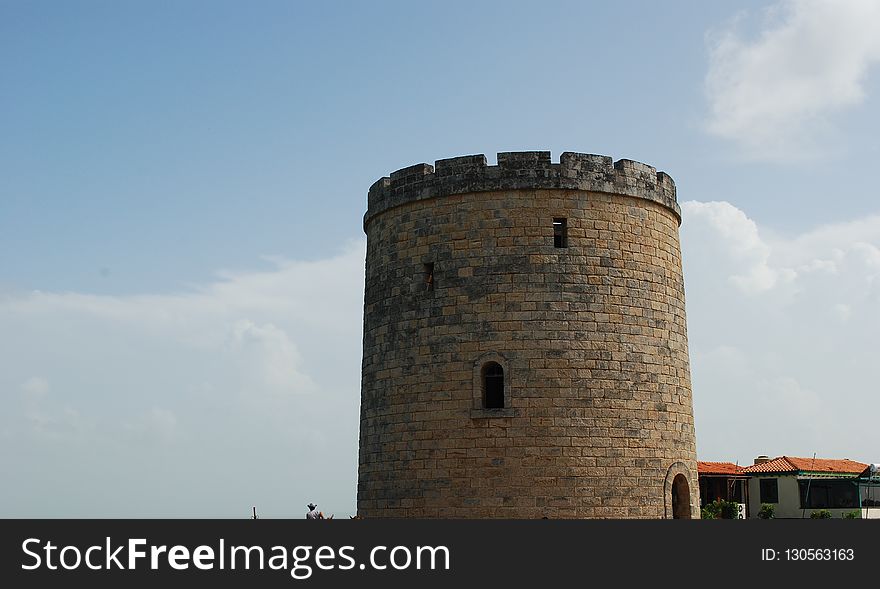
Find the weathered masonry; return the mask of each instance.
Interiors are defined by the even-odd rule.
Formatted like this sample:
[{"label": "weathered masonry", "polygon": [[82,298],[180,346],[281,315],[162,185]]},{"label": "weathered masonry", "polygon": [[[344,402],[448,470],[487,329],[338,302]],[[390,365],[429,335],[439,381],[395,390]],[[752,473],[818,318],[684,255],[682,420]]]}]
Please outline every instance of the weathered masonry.
[{"label": "weathered masonry", "polygon": [[367,239],[358,496],[358,513],[365,517],[522,518],[644,518],[699,517],[695,444],[679,236],[680,213],[672,178],[640,162],[567,152],[554,164],[548,152],[498,153],[498,166],[489,166],[484,155],[460,157],[407,167],[377,181],[370,189],[364,223]]}]

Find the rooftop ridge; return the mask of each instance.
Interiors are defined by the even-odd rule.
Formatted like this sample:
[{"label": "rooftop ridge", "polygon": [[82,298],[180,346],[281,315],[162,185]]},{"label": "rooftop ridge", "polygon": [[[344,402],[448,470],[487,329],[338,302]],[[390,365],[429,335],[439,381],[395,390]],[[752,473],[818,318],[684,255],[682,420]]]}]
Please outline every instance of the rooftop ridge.
[{"label": "rooftop ridge", "polygon": [[867,467],[866,463],[845,459],[837,459],[798,457],[782,455],[764,463],[749,466],[745,468],[745,473],[788,472],[817,472],[840,473],[857,473]]},{"label": "rooftop ridge", "polygon": [[719,474],[732,475],[740,475],[744,474],[744,467],[733,462],[723,461],[705,461],[697,460],[697,469],[699,474],[715,475]]},{"label": "rooftop ridge", "polygon": [[562,152],[559,163],[552,163],[550,151],[526,151],[522,152],[501,152],[497,154],[497,165],[489,166],[485,154],[469,155],[437,160],[433,165],[422,163],[399,169],[376,181],[368,191],[368,209],[364,219],[365,227],[374,216],[404,203],[463,193],[523,189],[568,189],[617,194],[648,200],[668,207],[681,222],[681,211],[676,199],[675,184],[669,175],[647,164],[627,159],[614,160],[607,156],[570,152]]}]

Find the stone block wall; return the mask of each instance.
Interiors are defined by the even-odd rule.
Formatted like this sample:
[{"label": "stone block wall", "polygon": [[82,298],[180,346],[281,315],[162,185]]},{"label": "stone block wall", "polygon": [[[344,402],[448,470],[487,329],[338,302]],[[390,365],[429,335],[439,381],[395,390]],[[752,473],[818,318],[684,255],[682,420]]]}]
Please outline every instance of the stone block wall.
[{"label": "stone block wall", "polygon": [[[698,518],[699,506],[683,284],[678,229],[680,219],[672,179],[641,163],[582,154],[563,154],[560,164],[551,164],[549,152],[498,154],[499,166],[487,166],[485,156],[468,156],[405,168],[379,181],[371,189],[365,223],[367,250],[358,496],[358,513],[364,517],[521,518],[663,518],[672,516],[671,480],[680,473],[688,481],[691,515]],[[491,360],[504,368],[504,409],[482,409],[482,367]],[[554,219],[566,219],[568,247],[554,247]]]}]

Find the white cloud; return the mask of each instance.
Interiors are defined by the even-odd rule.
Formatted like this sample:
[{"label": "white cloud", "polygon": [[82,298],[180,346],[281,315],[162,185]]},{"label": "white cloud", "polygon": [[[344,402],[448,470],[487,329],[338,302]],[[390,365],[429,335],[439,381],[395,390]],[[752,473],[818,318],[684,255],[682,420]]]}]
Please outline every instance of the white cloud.
[{"label": "white cloud", "polygon": [[738,30],[743,18],[737,19],[730,27],[708,34],[710,49],[709,68],[705,82],[710,111],[707,127],[711,133],[736,143],[745,156],[756,159],[789,160],[819,155],[818,145],[831,127],[829,117],[836,112],[861,103],[865,98],[864,81],[870,68],[880,61],[880,4],[874,0],[789,0],[778,3],[767,12],[761,29],[752,39],[745,39]]},{"label": "white cloud", "polygon": [[827,225],[797,235],[785,236],[760,226],[733,205],[724,202],[688,203],[682,205],[684,220],[681,230],[698,447],[701,458],[747,461],[762,453],[858,458],[876,462],[880,433],[870,413],[876,409],[876,335],[880,330],[880,216]]},{"label": "white cloud", "polygon": [[710,252],[729,273],[726,279],[741,291],[750,294],[754,294],[771,289],[781,281],[789,281],[795,277],[796,272],[789,268],[773,268],[769,265],[770,247],[761,237],[756,224],[740,210],[726,202],[706,202],[688,201],[681,205],[688,222],[695,225],[688,229],[693,232],[700,231],[702,235],[694,241],[702,243],[700,247],[705,252],[705,247],[716,247]]},{"label": "white cloud", "polygon": [[29,399],[34,399],[34,400],[43,398],[49,393],[49,382],[44,378],[36,376],[28,379],[21,385],[21,389]]},{"label": "white cloud", "polygon": [[849,320],[852,314],[852,310],[849,305],[838,303],[832,306],[832,311],[840,320],[844,322]]},{"label": "white cloud", "polygon": [[[318,496],[330,512],[354,513],[363,296],[364,241],[357,241],[335,256],[312,262],[273,260],[274,268],[263,272],[223,272],[218,280],[183,293],[124,296],[40,292],[0,298],[0,353],[5,359],[0,378],[0,432],[28,448],[27,454],[0,448],[0,466],[5,474],[29,482],[3,491],[3,514],[23,516],[230,516],[256,503],[265,517],[298,515],[306,500]],[[51,500],[58,485],[70,482],[102,492],[70,497],[70,505]],[[109,497],[142,497],[139,504],[109,501]],[[186,492],[168,496],[169,481]]]},{"label": "white cloud", "polygon": [[[772,378],[761,380],[756,383],[756,394],[763,396],[766,403],[764,407],[768,413],[776,415],[785,415],[794,420],[800,421],[807,420],[814,422],[822,409],[823,401],[814,391],[804,388],[797,378],[789,376],[777,376]],[[833,402],[833,399],[825,399],[824,403]]]},{"label": "white cloud", "polygon": [[252,395],[255,390],[262,390],[272,394],[299,394],[315,392],[316,386],[310,376],[303,371],[303,362],[296,345],[284,330],[271,323],[257,325],[249,320],[242,319],[235,322],[231,330],[231,340],[225,349],[231,361],[240,364],[243,373],[248,374],[249,378],[243,385],[243,393]]},{"label": "white cloud", "polygon": [[138,417],[135,421],[124,423],[122,428],[130,435],[136,437],[139,441],[149,443],[158,442],[168,444],[174,441],[178,434],[178,416],[171,410],[153,407]]}]

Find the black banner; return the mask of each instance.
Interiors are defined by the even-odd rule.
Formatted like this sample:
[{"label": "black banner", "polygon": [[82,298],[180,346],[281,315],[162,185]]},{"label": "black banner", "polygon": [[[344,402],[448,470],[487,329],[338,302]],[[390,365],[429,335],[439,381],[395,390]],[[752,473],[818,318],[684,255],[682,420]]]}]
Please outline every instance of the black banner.
[{"label": "black banner", "polygon": [[695,581],[695,576],[722,581],[745,575],[763,584],[771,579],[814,582],[820,578],[876,580],[880,520],[655,521],[561,521],[279,520],[4,520],[0,556],[3,586],[174,587],[211,586],[286,587],[294,586],[325,587],[349,586],[355,583],[386,587],[447,587],[456,582],[483,582],[514,587],[573,581],[586,585],[611,576],[625,585]]}]

